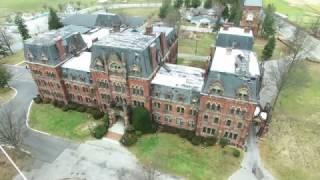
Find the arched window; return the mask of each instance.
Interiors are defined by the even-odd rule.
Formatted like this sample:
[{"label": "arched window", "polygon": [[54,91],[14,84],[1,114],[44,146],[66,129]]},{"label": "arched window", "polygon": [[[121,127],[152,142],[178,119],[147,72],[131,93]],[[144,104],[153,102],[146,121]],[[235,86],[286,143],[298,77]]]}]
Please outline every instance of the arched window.
[{"label": "arched window", "polygon": [[104,70],[104,62],[102,58],[101,57],[97,57],[95,58],[96,64],[95,65],[98,70]]},{"label": "arched window", "polygon": [[222,95],[224,90],[223,91],[223,87],[221,83],[220,82],[217,82],[213,83],[210,87],[210,92],[208,93],[218,95]]},{"label": "arched window", "polygon": [[123,70],[120,59],[119,58],[116,54],[114,54],[110,56],[109,59],[109,70],[113,72],[122,72]]},{"label": "arched window", "polygon": [[250,99],[249,98],[249,89],[247,87],[243,87],[243,88],[238,89],[236,96],[241,99],[246,100]]}]

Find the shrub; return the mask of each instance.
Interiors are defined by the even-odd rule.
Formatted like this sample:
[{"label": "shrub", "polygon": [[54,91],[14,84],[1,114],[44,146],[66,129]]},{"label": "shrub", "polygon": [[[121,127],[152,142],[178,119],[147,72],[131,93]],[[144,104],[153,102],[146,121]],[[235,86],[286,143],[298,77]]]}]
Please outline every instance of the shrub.
[{"label": "shrub", "polygon": [[65,106],[64,102],[60,101],[57,101],[56,106],[56,107],[61,108],[63,108]]},{"label": "shrub", "polygon": [[93,132],[93,136],[98,139],[100,139],[106,134],[108,129],[106,128],[104,124],[100,125],[99,125],[94,128]]},{"label": "shrub", "polygon": [[69,103],[71,104],[68,104],[69,109],[72,110],[78,110],[76,109],[80,106],[74,103]]},{"label": "shrub", "polygon": [[193,138],[194,136],[195,138],[195,136],[194,132],[190,132],[192,131],[188,132],[187,137],[186,136],[187,140],[189,140],[191,142]]},{"label": "shrub", "polygon": [[86,107],[82,106],[78,106],[76,110],[76,111],[81,112],[85,112],[86,111]]},{"label": "shrub", "polygon": [[38,95],[37,96],[33,98],[33,101],[37,104],[39,104],[43,102],[41,97]]},{"label": "shrub", "polygon": [[92,115],[95,120],[101,119],[104,115],[104,113],[98,110],[94,110],[93,112],[92,110]]},{"label": "shrub", "polygon": [[221,138],[219,142],[220,146],[223,148],[227,145],[229,144],[229,139],[225,138]]},{"label": "shrub", "polygon": [[120,140],[121,143],[125,146],[130,146],[134,145],[137,141],[137,137],[135,133],[130,133],[126,132],[122,137]]},{"label": "shrub", "polygon": [[55,100],[51,101],[51,102],[54,107],[58,107],[58,101],[56,100]]},{"label": "shrub", "polygon": [[194,136],[191,141],[192,144],[197,146],[198,145],[202,144],[201,143],[201,137],[199,136]]},{"label": "shrub", "polygon": [[143,133],[149,133],[153,131],[152,122],[149,112],[144,108],[142,107],[137,107],[133,109],[132,114],[132,124],[135,130],[141,131]]},{"label": "shrub", "polygon": [[103,121],[104,123],[107,128],[109,127],[109,117],[108,113],[105,113],[103,117]]},{"label": "shrub", "polygon": [[240,153],[241,155],[240,150],[236,149],[233,149],[233,153],[232,151],[233,156],[238,158],[239,156],[240,158]]},{"label": "shrub", "polygon": [[43,103],[46,104],[52,103],[51,102],[51,100],[47,98],[45,98],[44,100],[43,98]]},{"label": "shrub", "polygon": [[68,111],[69,110],[69,106],[67,105],[66,105],[62,107],[62,111]]},{"label": "shrub", "polygon": [[188,134],[188,131],[183,129],[180,129],[179,132],[179,136],[182,138],[187,138]]},{"label": "shrub", "polygon": [[208,146],[212,146],[215,145],[218,140],[218,138],[214,136],[215,137],[210,137],[204,138],[204,145]]},{"label": "shrub", "polygon": [[132,125],[128,125],[126,129],[125,130],[126,133],[134,133],[135,131],[134,127]]},{"label": "shrub", "polygon": [[143,133],[140,131],[136,131],[135,134],[136,132],[137,137],[141,137]]},{"label": "shrub", "polygon": [[178,131],[178,129],[170,126],[165,125],[161,125],[160,129],[161,129],[162,132],[168,132],[166,133],[176,134]]}]

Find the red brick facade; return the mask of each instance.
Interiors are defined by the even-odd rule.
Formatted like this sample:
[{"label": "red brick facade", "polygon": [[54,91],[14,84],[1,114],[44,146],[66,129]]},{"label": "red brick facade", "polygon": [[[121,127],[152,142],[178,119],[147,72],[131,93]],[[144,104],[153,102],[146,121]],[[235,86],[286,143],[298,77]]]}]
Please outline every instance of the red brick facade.
[{"label": "red brick facade", "polygon": [[251,125],[254,112],[256,105],[255,103],[251,103],[247,101],[243,101],[235,99],[230,99],[222,97],[210,96],[202,96],[200,100],[197,128],[196,132],[198,135],[205,136],[216,135],[220,137],[224,137],[229,139],[232,144],[242,147],[248,134],[248,131]]},{"label": "red brick facade", "polygon": [[[259,28],[258,30],[260,23],[260,17],[261,7],[249,6],[244,6],[243,9],[243,13],[242,18],[240,24],[240,26],[245,28],[248,27],[252,29],[254,35],[257,35]],[[247,18],[249,14],[253,15],[253,21],[247,21]]]}]

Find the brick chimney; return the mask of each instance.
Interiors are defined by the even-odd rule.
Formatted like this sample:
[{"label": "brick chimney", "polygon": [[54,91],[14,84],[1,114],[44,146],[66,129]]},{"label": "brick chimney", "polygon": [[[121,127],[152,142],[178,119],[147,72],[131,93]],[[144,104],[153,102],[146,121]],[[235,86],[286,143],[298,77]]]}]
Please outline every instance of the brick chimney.
[{"label": "brick chimney", "polygon": [[113,32],[120,32],[120,25],[118,24],[114,25],[113,26]]},{"label": "brick chimney", "polygon": [[153,25],[149,24],[148,24],[145,29],[145,35],[152,35],[153,33]]},{"label": "brick chimney", "polygon": [[250,29],[251,31],[250,27],[244,27],[244,32],[246,33],[250,33]]},{"label": "brick chimney", "polygon": [[55,41],[55,45],[58,50],[59,57],[62,62],[64,60],[66,55],[65,50],[63,43],[63,40],[61,36],[60,36],[56,38]]},{"label": "brick chimney", "polygon": [[223,30],[227,31],[229,29],[229,25],[228,24],[224,24],[223,26]]}]

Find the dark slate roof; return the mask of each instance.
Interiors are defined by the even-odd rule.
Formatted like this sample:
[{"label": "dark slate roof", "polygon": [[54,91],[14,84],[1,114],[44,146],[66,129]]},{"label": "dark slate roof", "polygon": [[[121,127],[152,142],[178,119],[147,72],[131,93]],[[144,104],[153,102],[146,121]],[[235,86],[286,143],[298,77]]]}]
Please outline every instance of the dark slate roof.
[{"label": "dark slate roof", "polygon": [[[160,40],[159,36],[150,36],[144,35],[139,32],[126,31],[121,33],[115,33],[111,34],[107,37],[93,44],[92,51],[92,56],[91,69],[95,69],[97,70],[104,71],[107,69],[98,69],[96,65],[99,60],[107,67],[108,67],[110,57],[117,57],[119,61],[125,60],[124,64],[127,72],[128,76],[131,76],[143,78],[147,78],[151,75],[154,70],[151,57],[150,50],[149,46],[154,46],[157,50],[158,54],[160,54]],[[130,70],[133,65],[137,65],[141,69],[140,73],[136,74],[131,73]]]},{"label": "dark slate roof", "polygon": [[42,59],[45,57],[47,58],[46,64],[51,65],[56,65],[66,59],[60,59],[57,47],[56,46],[56,42],[58,38],[62,38],[64,48],[66,53],[66,58],[72,57],[72,53],[77,52],[86,48],[86,45],[82,38],[80,33],[74,30],[78,30],[81,32],[87,31],[87,28],[80,27],[76,26],[67,26],[57,30],[53,30],[39,35],[25,41],[24,44],[25,60],[30,61],[27,56],[30,52],[33,57],[31,62],[43,63]]},{"label": "dark slate roof", "polygon": [[[231,47],[234,45],[236,46],[233,48],[247,50],[252,50],[254,42],[254,40],[253,36],[246,36],[235,34],[230,34],[219,32],[216,38],[216,42],[215,46],[217,46],[226,48]],[[235,42],[237,43],[234,43]]]},{"label": "dark slate roof", "polygon": [[118,15],[110,13],[107,13],[103,14],[93,14],[95,15],[87,14],[77,14],[67,17],[63,19],[63,24],[66,25],[75,25],[89,27],[111,27],[114,25],[121,25],[122,23],[121,17]]},{"label": "dark slate roof", "polygon": [[263,3],[262,5],[262,0],[245,0],[244,3],[245,6],[253,6],[262,7]]},{"label": "dark slate roof", "polygon": [[260,87],[260,83],[259,78],[252,78],[241,77],[235,74],[234,74],[219,72],[210,71],[206,80],[202,93],[207,94],[209,94],[210,86],[215,82],[220,82],[223,86],[224,92],[222,96],[232,98],[236,98],[236,93],[238,89],[245,86],[249,88],[249,100],[254,102],[258,101],[258,95]]}]

